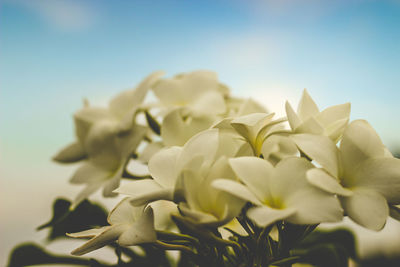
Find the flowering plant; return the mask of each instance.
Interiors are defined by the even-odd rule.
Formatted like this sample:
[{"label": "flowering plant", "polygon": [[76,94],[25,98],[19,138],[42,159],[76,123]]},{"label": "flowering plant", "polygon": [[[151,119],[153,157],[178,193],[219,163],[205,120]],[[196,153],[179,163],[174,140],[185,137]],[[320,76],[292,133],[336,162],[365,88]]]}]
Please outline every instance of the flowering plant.
[{"label": "flowering plant", "polygon": [[[21,264],[64,263],[98,266],[288,266],[297,263],[307,263],[320,266],[346,266],[349,258],[355,256],[352,235],[342,230],[330,233],[314,231],[319,224],[329,222],[340,222],[345,215],[363,227],[378,231],[383,228],[389,215],[400,220],[400,162],[393,157],[369,123],[364,120],[349,121],[350,103],[329,107],[321,112],[305,89],[296,113],[288,101],[285,106],[287,118],[277,118],[254,100],[232,97],[228,87],[218,81],[216,74],[206,71],[197,71],[163,79],[163,72],[155,72],[143,80],[135,89],[122,92],[112,99],[107,107],[92,106],[87,102],[74,116],[76,140],[55,155],[54,160],[60,163],[78,163],[79,166],[69,182],[82,185],[83,189],[72,202],[60,199],[55,202],[52,220],[39,228],[51,228],[49,240],[62,237],[87,239],[84,243],[72,251],[72,255],[81,256],[106,246],[114,248],[117,256],[117,265],[103,263],[94,259],[50,255],[33,245],[25,245],[14,251],[9,266],[26,266]],[[102,207],[87,200],[97,190],[102,190],[104,197],[124,196],[121,202],[107,215]],[[36,260],[21,256],[37,251]],[[177,249],[178,254],[169,252]]]}]

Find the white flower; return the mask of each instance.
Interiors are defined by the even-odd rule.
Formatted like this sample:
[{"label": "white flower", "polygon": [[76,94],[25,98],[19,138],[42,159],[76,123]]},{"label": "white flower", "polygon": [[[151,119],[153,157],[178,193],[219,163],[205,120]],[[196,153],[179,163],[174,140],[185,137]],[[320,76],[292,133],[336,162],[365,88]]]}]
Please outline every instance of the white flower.
[{"label": "white flower", "polygon": [[281,129],[275,127],[279,124],[285,121],[287,119],[282,119],[272,120],[274,113],[267,114],[265,113],[254,113],[234,118],[227,118],[223,120],[214,126],[214,128],[222,129],[226,130],[233,129],[249,143],[253,151],[255,156],[260,156],[263,144],[266,139],[274,133]]},{"label": "white flower", "polygon": [[296,145],[292,139],[288,136],[276,135],[270,135],[264,142],[261,149],[261,153],[263,156],[263,158],[267,160],[274,165],[275,165],[281,160],[288,157],[292,157],[298,155],[298,150]]},{"label": "white flower", "polygon": [[74,117],[77,138],[77,142],[60,151],[54,158],[58,162],[73,162],[87,157],[87,161],[80,166],[71,179],[71,183],[87,185],[78,195],[74,201],[73,207],[103,186],[103,196],[111,196],[115,195],[112,191],[118,187],[126,162],[142,140],[146,132],[146,128],[135,123],[134,118],[136,113],[150,88],[163,74],[162,72],[155,72],[146,78],[133,90],[129,90],[121,93],[111,100],[108,108],[103,108],[85,107],[77,112]]},{"label": "white flower", "polygon": [[373,230],[378,230],[382,229],[389,214],[388,204],[393,205],[400,204],[400,160],[389,156],[379,137],[372,127],[365,120],[357,120],[349,124],[344,132],[339,149],[327,137],[307,134],[302,134],[293,136],[296,143],[306,155],[320,164],[325,169],[312,169],[307,174],[307,178],[313,185],[332,193],[338,194],[342,205],[347,215],[360,225]]},{"label": "white flower", "polygon": [[257,102],[252,99],[248,98],[246,99],[240,98],[230,97],[226,99],[227,111],[226,117],[235,117],[252,114],[253,113],[268,113],[266,108]]},{"label": "white flower", "polygon": [[75,206],[103,186],[103,196],[111,196],[115,195],[112,191],[117,188],[123,173],[126,162],[130,155],[136,148],[143,138],[147,128],[137,125],[130,130],[121,135],[116,134],[112,123],[110,124],[103,121],[102,123],[97,123],[91,130],[86,143],[86,149],[88,153],[88,160],[82,163],[71,178],[70,182],[74,184],[84,184],[87,186],[77,196],[74,201],[73,206]]},{"label": "white flower", "polygon": [[[187,203],[180,203],[180,209],[185,211],[185,215],[193,217],[195,213],[204,215],[203,219],[196,215],[200,223],[208,224],[215,223],[222,223],[233,218],[232,213],[236,214],[237,204],[233,205],[235,213],[231,208],[229,200],[234,198],[229,196],[227,202],[222,201],[224,193],[217,196],[220,192],[210,187],[211,180],[215,178],[228,178],[232,176],[229,172],[230,166],[222,158],[236,156],[241,150],[246,143],[227,132],[216,129],[211,129],[202,132],[194,136],[182,147],[172,147],[163,149],[154,155],[149,162],[149,171],[153,178],[130,182],[118,188],[115,192],[131,196],[135,205],[139,205],[161,199],[180,201],[183,197],[187,197]],[[207,191],[208,198],[198,199],[203,204],[199,204],[192,198],[203,190]],[[208,201],[215,203],[215,207],[203,203]],[[194,187],[198,189],[203,188],[198,192],[193,192]],[[210,211],[215,208],[219,211]],[[235,201],[243,204],[243,201]]]},{"label": "white flower", "polygon": [[210,166],[204,161],[204,158],[200,158],[193,164],[189,167],[185,168],[180,177],[178,189],[183,191],[185,201],[179,203],[178,208],[184,216],[189,218],[197,224],[217,226],[223,225],[229,222],[234,218],[238,216],[246,201],[233,195],[227,193],[212,186],[213,181],[223,178],[231,180],[235,180],[235,176],[228,162],[228,158],[223,156],[218,159]]},{"label": "white flower", "polygon": [[224,94],[226,90],[222,88],[219,82],[216,73],[207,71],[196,71],[189,73],[176,75],[175,77],[168,79],[163,79],[157,82],[153,88],[154,93],[159,99],[162,105],[169,110],[177,108],[184,108],[188,112],[187,115],[219,114],[224,113],[226,109],[224,99]]},{"label": "white flower", "polygon": [[306,172],[314,166],[308,161],[301,158],[286,158],[279,162],[275,167],[265,160],[255,157],[241,157],[229,160],[233,170],[245,185],[234,181],[221,179],[213,182],[213,186],[252,203],[256,205],[248,210],[247,216],[260,226],[265,227],[277,221],[282,220],[297,224],[315,224],[323,222],[330,222],[339,221],[342,217],[342,212],[339,202],[334,196],[310,185],[306,179]]},{"label": "white flower", "polygon": [[296,133],[308,133],[328,136],[336,143],[342,134],[349,120],[350,110],[350,103],[343,104],[329,107],[320,112],[317,106],[308,93],[307,90],[304,90],[302,97],[298,106],[297,115],[296,113],[287,101],[285,106],[288,120],[292,130]]},{"label": "white flower", "polygon": [[208,130],[200,133],[191,138],[183,147],[178,147],[176,146],[162,149],[154,155],[149,161],[149,171],[153,179],[145,179],[131,182],[121,186],[115,192],[131,196],[135,205],[139,205],[160,199],[173,200],[176,182],[180,173],[185,166],[199,156],[204,155],[210,156],[212,158],[214,157],[218,147],[205,145],[207,142],[214,143],[218,143],[218,130]]},{"label": "white flower", "polygon": [[208,115],[198,115],[198,114],[190,116],[184,114],[186,113],[184,109],[175,109],[170,112],[165,116],[161,126],[161,136],[164,146],[182,146],[192,137],[198,133],[207,129],[210,128],[217,118],[216,116]]},{"label": "white flower", "polygon": [[74,118],[77,141],[69,145],[56,154],[53,159],[58,162],[66,163],[78,161],[87,157],[86,143],[90,131],[94,125],[105,122],[113,125],[113,131],[119,133],[129,129],[132,125],[134,116],[144,99],[148,91],[151,87],[164,73],[160,71],[153,73],[144,79],[135,89],[125,91],[119,94],[111,100],[108,108],[91,107],[86,104],[85,107],[75,113]]},{"label": "white flower", "polygon": [[126,198],[119,203],[110,213],[108,219],[110,226],[106,226],[101,228],[92,229],[76,233],[67,234],[68,236],[78,238],[91,238],[91,239],[76,249],[72,251],[72,255],[83,255],[92,251],[100,248],[112,242],[117,241],[122,246],[132,246],[140,244],[155,242],[157,239],[154,227],[154,217],[152,208],[149,206],[144,209],[144,206],[134,207],[130,204],[129,198]]}]

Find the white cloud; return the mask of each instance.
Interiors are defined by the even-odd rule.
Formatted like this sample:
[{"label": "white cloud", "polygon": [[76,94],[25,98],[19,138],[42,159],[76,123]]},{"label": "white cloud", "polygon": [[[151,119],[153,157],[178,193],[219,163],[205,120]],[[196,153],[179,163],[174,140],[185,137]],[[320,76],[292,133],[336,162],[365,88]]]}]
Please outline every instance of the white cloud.
[{"label": "white cloud", "polygon": [[28,9],[35,13],[49,25],[56,28],[57,30],[68,31],[83,31],[93,26],[97,20],[99,14],[97,9],[93,5],[89,5],[88,2],[73,0],[18,0],[12,1],[10,0],[5,2],[8,4],[14,4]]}]

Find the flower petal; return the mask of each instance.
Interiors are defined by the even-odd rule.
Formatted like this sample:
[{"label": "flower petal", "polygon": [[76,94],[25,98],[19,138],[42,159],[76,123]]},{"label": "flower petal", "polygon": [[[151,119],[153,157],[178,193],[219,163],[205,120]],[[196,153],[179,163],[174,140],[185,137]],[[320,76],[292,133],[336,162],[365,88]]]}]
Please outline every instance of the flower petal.
[{"label": "flower petal", "polygon": [[71,163],[79,161],[86,158],[87,155],[82,146],[78,141],[67,146],[57,153],[53,158],[53,160],[54,160],[61,163]]},{"label": "flower petal", "polygon": [[118,239],[118,243],[122,246],[130,246],[147,243],[151,243],[157,240],[156,232],[154,226],[154,218],[153,209],[149,205],[132,225],[128,229],[122,233]]},{"label": "flower petal", "polygon": [[208,129],[210,130],[203,131],[197,134],[190,139],[184,146],[180,155],[178,159],[178,165],[177,169],[180,170],[188,163],[192,161],[196,157],[201,156],[207,161],[210,166],[213,161],[218,151],[219,145],[219,129]]},{"label": "flower petal", "polygon": [[259,200],[263,201],[266,199],[270,198],[270,194],[269,189],[271,176],[274,174],[274,167],[268,162],[262,159],[255,157],[242,157],[238,158],[235,158],[228,160],[233,170],[239,178],[241,180],[246,184],[251,191],[256,195]]},{"label": "flower petal", "polygon": [[87,135],[93,124],[102,120],[105,120],[112,119],[108,109],[104,108],[90,107],[86,107],[77,111],[74,115],[75,128],[76,134],[78,138],[78,141],[82,144],[85,142]]},{"label": "flower petal", "polygon": [[288,101],[286,101],[285,106],[287,116],[289,124],[292,130],[294,130],[298,127],[299,127],[302,122],[300,118],[297,115]]},{"label": "flower petal", "polygon": [[361,163],[358,167],[353,177],[348,181],[350,182],[349,186],[358,186],[367,187],[374,190],[378,192],[386,198],[389,203],[394,204],[400,204],[400,159],[394,158],[377,158],[369,159]]},{"label": "flower petal", "polygon": [[109,108],[111,112],[116,116],[122,118],[129,113],[132,109],[136,109],[143,101],[148,91],[157,81],[161,76],[166,74],[162,71],[154,72],[145,78],[136,88],[132,90],[128,90],[120,93],[110,101]]},{"label": "flower petal", "polygon": [[342,140],[340,146],[341,157],[343,161],[344,171],[347,173],[351,173],[358,164],[365,160],[369,158],[378,158],[384,156],[384,146],[381,140],[378,135],[368,122],[364,120],[356,120],[349,124],[344,132]]},{"label": "flower petal", "polygon": [[96,182],[100,183],[103,181],[107,180],[112,174],[112,172],[102,169],[96,166],[89,162],[86,162],[80,166],[75,172],[71,178],[69,183],[75,184],[96,183]]},{"label": "flower petal", "polygon": [[165,148],[156,153],[150,160],[148,165],[149,171],[152,176],[158,184],[165,188],[170,188],[174,186],[176,182],[177,176],[177,160],[182,150],[182,147],[168,147],[170,148]]},{"label": "flower petal", "polygon": [[311,97],[306,89],[304,89],[301,100],[300,100],[297,111],[298,116],[304,121],[319,114],[319,110],[317,106]]},{"label": "flower petal", "polygon": [[166,146],[183,146],[190,138],[198,133],[211,127],[214,121],[214,116],[200,116],[184,118],[182,109],[175,109],[169,113],[165,116],[161,128],[161,136],[163,141]]},{"label": "flower petal", "polygon": [[344,119],[348,121],[349,119],[351,108],[351,104],[349,103],[344,103],[346,104],[342,104],[328,107],[317,115],[317,120],[325,127],[327,127],[332,124],[339,120],[343,120]]},{"label": "flower petal", "polygon": [[118,195],[114,192],[113,192],[117,187],[118,189],[121,179],[124,169],[124,165],[121,165],[120,167],[105,183],[105,185],[103,189],[103,196],[106,197],[114,197]]},{"label": "flower petal", "polygon": [[338,149],[334,143],[327,137],[319,135],[305,134],[297,134],[292,136],[291,136],[297,145],[308,157],[317,162],[330,174],[335,177],[338,177],[339,173],[339,154]]},{"label": "flower petal", "polygon": [[258,205],[262,204],[256,197],[247,187],[242,184],[238,183],[238,182],[226,179],[218,179],[214,181],[213,180],[212,185],[213,187],[225,192],[226,192],[246,201],[248,201]]},{"label": "flower petal", "polygon": [[209,91],[204,93],[196,99],[196,100],[190,107],[190,113],[193,115],[198,115],[217,114],[221,114],[225,112],[226,110],[225,102],[223,96],[219,92],[215,91]]},{"label": "flower petal", "polygon": [[139,155],[138,159],[143,163],[148,163],[153,155],[155,154],[163,148],[163,146],[162,142],[154,142],[147,144],[147,145]]},{"label": "flower petal", "polygon": [[131,201],[135,206],[139,206],[148,203],[158,200],[164,199],[165,200],[172,200],[173,194],[173,188],[164,188],[158,184],[158,183],[151,179],[142,179],[144,180],[139,180],[128,183],[122,185],[114,191],[121,194],[131,196]]},{"label": "flower petal", "polygon": [[127,197],[122,200],[111,210],[107,219],[107,221],[112,225],[123,224],[131,224],[135,222],[141,215],[143,213],[144,207],[143,205],[138,207],[134,206],[130,203],[131,199]]},{"label": "flower petal", "polygon": [[299,133],[308,133],[318,135],[323,135],[324,133],[324,129],[320,123],[319,123],[315,117],[310,117],[302,122],[295,130],[294,128],[294,132]]},{"label": "flower petal", "polygon": [[98,190],[103,186],[104,182],[105,181],[101,181],[99,182],[94,182],[87,184],[85,188],[81,191],[78,194],[73,201],[71,206],[70,209],[75,209],[82,201],[86,199],[92,194]]},{"label": "flower petal", "polygon": [[290,222],[297,224],[315,224],[323,222],[336,222],[342,219],[342,211],[339,202],[335,196],[311,185],[306,178],[306,172],[314,167],[308,160],[301,158],[297,158],[293,157],[284,159],[277,164],[275,168],[276,173],[270,183],[270,188],[272,196],[272,204],[278,204],[278,207],[291,208],[295,209],[297,213],[286,219]]},{"label": "flower petal", "polygon": [[265,227],[274,223],[280,220],[283,220],[294,214],[295,214],[296,210],[291,208],[287,209],[274,209],[267,206],[256,206],[258,207],[253,207],[248,210],[247,212],[247,216],[259,226],[261,227]]},{"label": "flower petal", "polygon": [[363,188],[358,188],[352,191],[355,193],[349,197],[340,197],[341,202],[346,214],[354,221],[359,224],[369,229],[377,231],[381,230],[384,226],[386,222],[387,218],[389,214],[389,210],[388,205],[385,198],[380,194],[375,191],[369,189]]},{"label": "flower petal", "polygon": [[193,221],[198,223],[201,224],[211,224],[215,223],[219,221],[217,217],[216,218],[213,214],[202,212],[204,211],[197,210],[192,208],[187,205],[187,203],[182,202],[178,204],[178,208],[182,213],[183,215],[188,217],[192,219]]},{"label": "flower petal", "polygon": [[78,232],[72,233],[66,233],[67,236],[74,238],[91,238],[97,235],[98,235],[106,230],[112,226],[102,226],[104,227],[96,228],[95,228]]},{"label": "flower petal", "polygon": [[351,190],[345,188],[340,185],[336,178],[333,177],[321,169],[314,168],[307,171],[306,175],[307,179],[310,183],[311,184],[327,192],[343,196],[349,196],[353,194]]},{"label": "flower petal", "polygon": [[248,98],[248,99],[243,100],[237,113],[237,116],[241,116],[250,114],[255,113],[268,113],[265,107],[260,104],[252,99]]},{"label": "flower petal", "polygon": [[345,129],[348,123],[349,119],[347,118],[348,119],[344,119],[338,120],[333,123],[327,127],[325,129],[325,135],[327,136],[336,144],[342,136]]},{"label": "flower petal", "polygon": [[127,225],[116,225],[108,228],[103,232],[88,241],[81,246],[71,252],[72,255],[80,256],[100,248],[116,240],[121,234],[123,232],[127,229]]},{"label": "flower petal", "polygon": [[261,129],[262,128],[269,123],[274,115],[274,113],[267,114],[265,113],[254,113],[252,114],[251,114],[239,117],[232,120],[231,124],[234,129],[249,142],[254,145],[256,140],[257,135]]}]

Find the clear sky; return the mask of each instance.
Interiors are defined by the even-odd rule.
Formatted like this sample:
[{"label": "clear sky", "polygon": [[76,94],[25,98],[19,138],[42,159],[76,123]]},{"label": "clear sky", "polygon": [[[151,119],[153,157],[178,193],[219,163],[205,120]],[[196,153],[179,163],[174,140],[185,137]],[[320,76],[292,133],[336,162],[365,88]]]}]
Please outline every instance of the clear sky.
[{"label": "clear sky", "polygon": [[[41,194],[51,199],[66,186],[71,169],[54,165],[49,159],[59,148],[73,139],[72,114],[82,103],[82,98],[86,97],[94,104],[104,104],[111,96],[124,89],[132,87],[151,71],[163,69],[170,75],[198,69],[209,69],[218,72],[221,80],[232,88],[233,94],[253,97],[281,114],[286,99],[296,106],[304,87],[308,89],[321,108],[346,102],[352,102],[352,119],[365,118],[375,127],[385,143],[393,150],[400,149],[400,1],[338,0],[329,1],[315,0],[228,0],[177,1],[66,0],[0,0],[0,163],[1,177],[2,203],[17,192],[28,195]],[[0,211],[9,214],[15,207],[2,205]],[[10,219],[7,225],[23,228]]]}]

